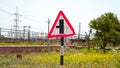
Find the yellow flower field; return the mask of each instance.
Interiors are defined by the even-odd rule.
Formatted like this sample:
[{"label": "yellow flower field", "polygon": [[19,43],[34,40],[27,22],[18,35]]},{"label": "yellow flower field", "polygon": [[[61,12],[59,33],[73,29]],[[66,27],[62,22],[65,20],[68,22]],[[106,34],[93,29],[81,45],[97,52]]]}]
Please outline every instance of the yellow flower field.
[{"label": "yellow flower field", "polygon": [[[72,51],[67,51],[65,52],[64,61],[64,68],[120,68],[120,52],[113,52],[111,51],[105,54],[101,53],[89,52],[85,52],[87,53],[80,51],[82,50],[70,50]],[[23,58],[21,60],[17,58],[16,57],[16,53],[10,54],[0,54],[0,68],[60,68],[60,53],[58,52],[51,52],[47,53],[43,52],[45,53],[21,53],[21,54]]]}]

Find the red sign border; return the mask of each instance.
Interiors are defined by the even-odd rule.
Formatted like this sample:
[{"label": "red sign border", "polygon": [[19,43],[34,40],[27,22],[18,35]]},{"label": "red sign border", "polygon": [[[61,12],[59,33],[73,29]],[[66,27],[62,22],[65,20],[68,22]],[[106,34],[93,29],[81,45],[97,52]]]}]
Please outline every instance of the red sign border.
[{"label": "red sign border", "polygon": [[[53,25],[48,35],[48,38],[51,38],[56,37],[57,38],[70,36],[75,35],[75,33],[74,29],[70,23],[65,15],[62,10],[58,13],[58,16],[57,16]],[[72,32],[72,34],[60,34],[52,35],[52,33],[54,29],[56,26],[58,20],[60,16],[61,15],[62,15],[64,19],[70,28]]]}]

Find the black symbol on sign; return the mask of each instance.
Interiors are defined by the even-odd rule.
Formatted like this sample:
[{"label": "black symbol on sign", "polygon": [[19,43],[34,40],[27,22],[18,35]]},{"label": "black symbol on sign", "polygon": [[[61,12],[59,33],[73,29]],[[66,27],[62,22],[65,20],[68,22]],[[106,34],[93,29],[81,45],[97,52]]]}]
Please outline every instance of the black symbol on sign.
[{"label": "black symbol on sign", "polygon": [[64,34],[64,20],[62,19],[59,20],[59,25],[55,27],[58,28],[59,28],[59,32],[60,34]]}]

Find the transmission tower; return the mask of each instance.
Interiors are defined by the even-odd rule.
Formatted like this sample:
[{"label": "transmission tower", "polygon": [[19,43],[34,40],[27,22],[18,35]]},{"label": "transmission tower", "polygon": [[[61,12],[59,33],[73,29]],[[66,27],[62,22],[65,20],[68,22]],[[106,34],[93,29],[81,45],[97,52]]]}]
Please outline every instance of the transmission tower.
[{"label": "transmission tower", "polygon": [[24,29],[23,30],[24,33],[23,34],[24,41],[26,38],[26,32],[27,30],[27,35],[28,43],[30,41],[30,37],[31,33],[30,30],[31,26],[23,26]]},{"label": "transmission tower", "polygon": [[14,14],[15,17],[14,22],[15,22],[14,25],[14,30],[15,30],[14,34],[14,38],[17,39],[19,38],[19,20],[20,22],[19,17],[20,16],[18,12],[18,8],[16,6],[16,12]]}]

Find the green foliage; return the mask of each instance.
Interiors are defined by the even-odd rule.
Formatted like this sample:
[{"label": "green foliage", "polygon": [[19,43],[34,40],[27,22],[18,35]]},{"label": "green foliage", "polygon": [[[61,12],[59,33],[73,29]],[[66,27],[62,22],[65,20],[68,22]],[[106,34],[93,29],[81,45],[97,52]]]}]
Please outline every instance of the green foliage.
[{"label": "green foliage", "polygon": [[102,41],[104,50],[106,46],[108,43],[111,43],[115,45],[115,44],[119,44],[120,42],[120,23],[117,17],[114,13],[109,12],[107,13],[106,13],[95,19],[91,21],[90,20],[89,26],[90,24],[90,28],[94,29],[96,31],[94,36],[95,36],[96,39],[100,41]]}]

